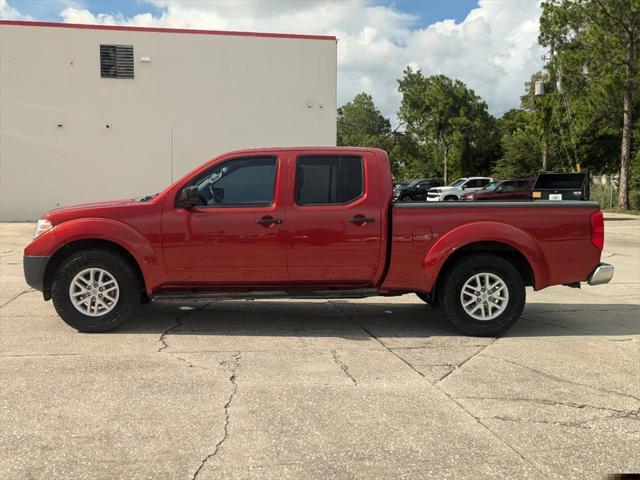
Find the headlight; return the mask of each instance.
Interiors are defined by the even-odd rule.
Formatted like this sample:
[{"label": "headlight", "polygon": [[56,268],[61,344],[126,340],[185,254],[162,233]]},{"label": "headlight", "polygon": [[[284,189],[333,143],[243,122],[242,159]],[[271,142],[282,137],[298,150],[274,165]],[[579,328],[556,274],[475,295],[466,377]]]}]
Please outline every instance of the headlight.
[{"label": "headlight", "polygon": [[39,219],[36,225],[33,238],[35,239],[44,233],[52,229],[54,227],[53,226],[49,220],[43,219]]}]

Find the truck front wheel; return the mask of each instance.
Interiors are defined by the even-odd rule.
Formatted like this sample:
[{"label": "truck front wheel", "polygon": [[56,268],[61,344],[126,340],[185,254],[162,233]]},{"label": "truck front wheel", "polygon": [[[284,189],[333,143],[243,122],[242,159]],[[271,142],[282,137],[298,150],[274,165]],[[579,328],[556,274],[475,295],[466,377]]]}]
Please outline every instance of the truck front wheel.
[{"label": "truck front wheel", "polygon": [[67,324],[81,332],[107,332],[120,326],[133,314],[141,301],[141,288],[137,273],[129,261],[118,254],[108,250],[90,249],[75,253],[65,260],[56,272],[51,290],[53,303],[58,314]]},{"label": "truck front wheel", "polygon": [[463,258],[448,271],[440,289],[440,303],[444,308],[448,318],[455,327],[466,334],[476,336],[497,336],[509,329],[520,317],[524,308],[526,298],[524,282],[518,270],[508,261],[496,255],[480,254]]}]

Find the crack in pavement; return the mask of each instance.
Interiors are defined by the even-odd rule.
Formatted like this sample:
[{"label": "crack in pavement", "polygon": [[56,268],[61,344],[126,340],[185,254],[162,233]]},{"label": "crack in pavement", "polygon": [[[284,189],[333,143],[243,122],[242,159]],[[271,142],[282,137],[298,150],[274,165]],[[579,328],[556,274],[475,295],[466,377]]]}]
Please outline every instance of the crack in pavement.
[{"label": "crack in pavement", "polygon": [[161,344],[157,350],[157,353],[163,352],[168,346],[166,338],[169,333],[183,326],[183,319],[192,313],[198,311],[204,310],[208,304],[206,304],[201,307],[198,307],[191,310],[188,310],[180,314],[174,319],[175,323],[163,331],[160,336],[158,340]]},{"label": "crack in pavement", "polygon": [[558,382],[589,388],[600,392],[633,399],[640,402],[640,398],[635,396],[617,391],[591,385],[579,382],[572,381],[541,371],[515,361],[490,355],[484,355],[485,358],[488,358],[501,361],[515,365],[540,375]]},{"label": "crack in pavement", "polygon": [[516,422],[536,424],[547,424],[557,426],[561,426],[587,429],[591,430],[593,427],[591,423],[595,421],[610,420],[632,418],[635,420],[640,420],[640,409],[620,413],[616,413],[606,416],[598,416],[583,420],[575,421],[544,420],[534,419],[527,419],[519,417],[501,416],[502,415],[483,418],[512,422]]},{"label": "crack in pavement", "polygon": [[486,400],[512,402],[519,402],[532,403],[550,406],[564,406],[580,410],[585,409],[592,409],[610,412],[626,415],[626,414],[637,415],[638,410],[623,410],[606,407],[602,407],[588,404],[571,402],[567,402],[537,398],[517,397],[499,397],[477,396],[466,396],[462,397],[456,397],[457,399],[472,400]]},{"label": "crack in pavement", "polygon": [[462,368],[465,364],[477,356],[481,353],[486,349],[495,343],[499,338],[493,338],[492,341],[476,352],[471,355],[466,359],[451,370],[439,378],[436,382],[440,382],[447,378],[448,376]]},{"label": "crack in pavement", "polygon": [[[198,476],[208,461],[216,456],[218,452],[225,442],[229,435],[230,415],[230,408],[238,389],[237,378],[237,370],[238,372],[241,357],[241,353],[239,352],[233,355],[233,362],[231,366],[231,371],[229,379],[232,386],[230,394],[228,399],[224,406],[225,418],[222,437],[216,444],[213,450],[203,458],[191,478],[191,480],[196,480]],[[227,366],[229,362],[221,362],[222,365]]]},{"label": "crack in pavement", "polygon": [[8,305],[21,296],[27,293],[34,292],[35,292],[35,289],[31,288],[29,288],[15,295],[10,299],[1,305],[0,304],[0,309],[3,308]]},{"label": "crack in pavement", "polygon": [[427,345],[413,346],[404,346],[388,347],[392,350],[417,350],[421,349],[444,348],[470,348],[485,347],[487,344],[454,344],[450,345],[444,344],[425,344]]},{"label": "crack in pavement", "polygon": [[331,350],[334,362],[338,365],[346,376],[350,379],[353,384],[354,387],[358,385],[356,380],[350,373],[348,366],[340,359],[336,350]]},{"label": "crack in pavement", "polygon": [[[358,326],[386,349],[390,353],[400,360],[421,377],[432,385],[479,425],[487,432],[519,457],[523,461],[529,465],[541,475],[545,478],[550,478],[538,466],[528,459],[518,450],[497,434],[491,429],[478,417],[465,408],[463,405],[438,385],[439,381],[431,382],[427,379],[423,373],[418,370],[409,362],[395,352],[370,331],[337,306],[332,300],[327,301],[346,318]],[[483,351],[489,346],[495,343],[494,341],[464,361],[465,363]]]},{"label": "crack in pavement", "polygon": [[210,370],[212,369],[203,366],[194,364],[188,360],[184,358],[179,356],[175,353],[171,352],[166,352],[168,353],[178,360],[184,363],[190,368],[197,368],[206,370]]},{"label": "crack in pavement", "polygon": [[342,311],[331,299],[327,301],[343,316],[355,324],[372,338],[378,342],[382,347],[404,363],[416,373],[425,379],[425,375],[414,367],[414,366],[402,357],[396,353],[385,344],[376,336],[370,331],[354,319],[349,315]]}]

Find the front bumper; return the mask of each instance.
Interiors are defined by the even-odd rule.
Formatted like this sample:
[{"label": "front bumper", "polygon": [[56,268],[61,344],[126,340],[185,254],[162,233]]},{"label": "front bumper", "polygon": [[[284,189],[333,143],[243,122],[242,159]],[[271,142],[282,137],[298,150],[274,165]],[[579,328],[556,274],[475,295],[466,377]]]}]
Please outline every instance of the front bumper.
[{"label": "front bumper", "polygon": [[605,284],[610,282],[613,276],[614,272],[614,268],[612,265],[604,263],[600,263],[595,269],[589,277],[588,282],[589,285],[596,285]]},{"label": "front bumper", "polygon": [[23,258],[24,275],[27,284],[37,290],[42,292],[44,287],[44,278],[46,267],[50,258],[49,256],[25,256]]},{"label": "front bumper", "polygon": [[433,202],[441,201],[441,196],[439,195],[437,196],[428,196],[426,201]]}]

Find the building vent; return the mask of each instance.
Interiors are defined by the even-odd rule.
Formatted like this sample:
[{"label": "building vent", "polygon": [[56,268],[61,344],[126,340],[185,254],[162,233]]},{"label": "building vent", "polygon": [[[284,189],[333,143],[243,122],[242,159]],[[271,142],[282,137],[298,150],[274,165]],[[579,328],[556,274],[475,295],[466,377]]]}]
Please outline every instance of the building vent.
[{"label": "building vent", "polygon": [[134,65],[133,46],[129,45],[100,45],[100,52],[101,78],[134,78]]}]

